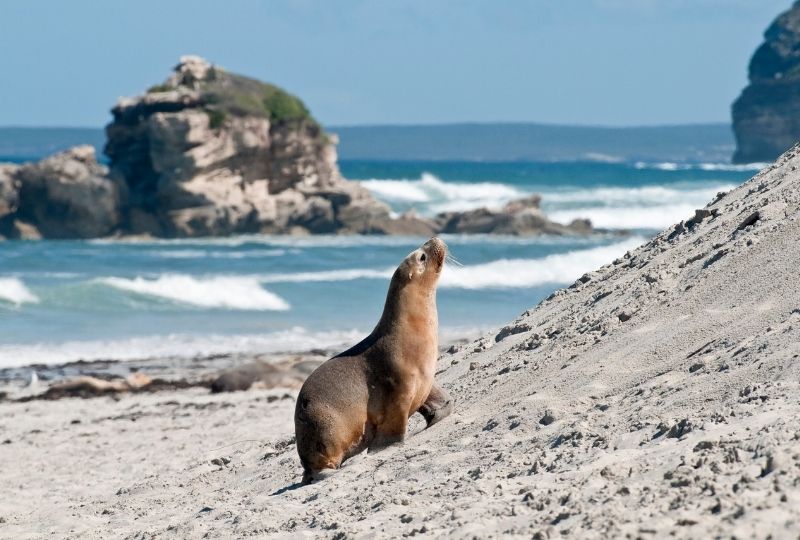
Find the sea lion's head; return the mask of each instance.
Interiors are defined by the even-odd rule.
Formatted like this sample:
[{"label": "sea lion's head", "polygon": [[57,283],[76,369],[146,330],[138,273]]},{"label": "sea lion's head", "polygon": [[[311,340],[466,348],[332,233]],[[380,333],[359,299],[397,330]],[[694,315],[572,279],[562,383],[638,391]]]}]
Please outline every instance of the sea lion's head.
[{"label": "sea lion's head", "polygon": [[403,278],[406,283],[418,283],[431,286],[435,286],[442,271],[447,253],[447,246],[439,237],[433,237],[417,249],[410,253],[403,261],[398,268],[397,274]]}]

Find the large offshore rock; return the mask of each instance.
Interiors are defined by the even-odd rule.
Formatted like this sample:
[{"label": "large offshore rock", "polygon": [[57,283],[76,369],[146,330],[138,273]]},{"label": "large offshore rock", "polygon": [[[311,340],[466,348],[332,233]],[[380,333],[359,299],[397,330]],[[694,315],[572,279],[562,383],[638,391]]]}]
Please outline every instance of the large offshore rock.
[{"label": "large offshore rock", "polygon": [[755,51],[749,66],[749,84],[733,105],[733,125],[737,141],[737,149],[732,160],[737,163],[773,161],[800,139],[800,2],[796,2],[790,9],[779,16],[765,32],[765,42]]},{"label": "large offshore rock", "polygon": [[107,128],[108,141],[105,150],[110,159],[111,174],[128,187],[125,228],[132,233],[146,233],[162,236],[199,236],[241,233],[304,233],[367,232],[369,219],[356,223],[352,216],[360,211],[380,222],[391,220],[388,206],[375,200],[364,188],[341,178],[336,162],[335,137],[326,134],[297,98],[272,85],[227,72],[197,57],[183,57],[170,78],[141,97],[121,99],[112,111],[114,120]]}]

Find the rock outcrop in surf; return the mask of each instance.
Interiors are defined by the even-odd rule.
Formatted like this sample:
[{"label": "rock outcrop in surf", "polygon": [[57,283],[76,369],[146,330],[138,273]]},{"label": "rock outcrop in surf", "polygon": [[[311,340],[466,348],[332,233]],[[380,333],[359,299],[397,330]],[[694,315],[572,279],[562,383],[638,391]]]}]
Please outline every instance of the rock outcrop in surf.
[{"label": "rock outcrop in surf", "polygon": [[107,176],[108,168],[97,163],[93,146],[84,145],[56,154],[37,163],[19,166],[11,165],[0,166],[0,235],[12,238],[34,239],[43,238],[91,238],[108,235],[120,221],[120,188]]},{"label": "rock outcrop in surf", "polygon": [[737,141],[737,149],[733,158],[734,163],[771,162],[800,140],[800,2],[795,2],[792,8],[780,15],[764,33],[765,40],[754,53],[749,66],[749,84],[733,105],[733,125]]},{"label": "rock outcrop in surf", "polygon": [[325,132],[300,99],[273,85],[231,73],[196,56],[184,56],[167,80],[135,98],[121,98],[112,110],[113,120],[106,128],[108,168],[97,163],[92,147],[77,147],[34,164],[0,166],[0,236],[12,238],[90,238],[117,235],[143,235],[159,237],[196,237],[253,233],[276,234],[394,234],[427,236],[440,232],[531,234],[584,234],[591,231],[585,221],[566,226],[550,222],[538,208],[538,200],[525,200],[502,209],[446,214],[427,219],[410,212],[398,217],[359,183],[344,180],[337,167],[336,136]]}]

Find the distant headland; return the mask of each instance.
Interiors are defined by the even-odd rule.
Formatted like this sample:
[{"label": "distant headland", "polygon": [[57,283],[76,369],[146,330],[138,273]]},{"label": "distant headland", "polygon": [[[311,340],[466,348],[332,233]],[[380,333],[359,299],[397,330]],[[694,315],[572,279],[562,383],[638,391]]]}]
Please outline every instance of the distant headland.
[{"label": "distant headland", "polygon": [[[579,161],[630,162],[728,163],[736,147],[730,124],[722,123],[663,126],[613,127],[521,123],[474,123],[406,125],[331,126],[326,129],[339,137],[337,150],[340,160],[443,161],[487,162],[575,162]],[[0,127],[0,160],[34,160],[76,145],[91,144],[101,152],[106,139],[102,128]]]},{"label": "distant headland", "polygon": [[800,140],[800,45],[800,2],[795,2],[791,8],[777,17],[764,34],[764,41],[756,50],[749,64],[749,84],[732,106],[733,124],[737,141],[737,150],[733,158],[734,163],[773,161]]}]

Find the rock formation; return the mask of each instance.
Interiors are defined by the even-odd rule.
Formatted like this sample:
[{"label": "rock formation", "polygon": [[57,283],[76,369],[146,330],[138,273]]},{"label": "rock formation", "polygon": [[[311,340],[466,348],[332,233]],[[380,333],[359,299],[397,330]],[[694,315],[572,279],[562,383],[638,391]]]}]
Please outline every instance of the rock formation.
[{"label": "rock formation", "polygon": [[110,159],[111,174],[127,187],[126,216],[123,228],[132,233],[146,233],[159,236],[199,236],[241,233],[364,233],[385,232],[382,225],[390,220],[389,207],[375,200],[364,188],[341,178],[336,162],[335,137],[326,134],[299,99],[274,86],[228,72],[197,57],[183,57],[170,78],[138,98],[122,98],[112,110],[113,122],[106,128],[108,140],[105,150]]},{"label": "rock formation", "polygon": [[592,232],[592,227],[590,221],[581,219],[575,220],[568,225],[564,225],[550,221],[540,209],[541,196],[533,195],[527,198],[511,201],[500,209],[484,208],[462,212],[450,212],[438,214],[435,220],[438,231],[442,233],[465,234],[478,234],[485,233],[519,235],[554,234],[558,235],[567,234],[588,234]]},{"label": "rock formation", "polygon": [[112,110],[113,121],[106,127],[109,168],[98,164],[91,146],[77,147],[34,164],[0,166],[0,236],[12,238],[89,238],[114,235],[147,235],[161,237],[215,236],[248,233],[285,234],[397,234],[428,236],[436,233],[587,234],[592,226],[584,220],[565,226],[551,222],[540,212],[538,196],[508,204],[505,208],[443,214],[427,220],[411,212],[395,218],[388,205],[375,199],[365,188],[342,177],[337,167],[336,136],[324,132],[299,99],[272,85],[230,73],[195,56],[183,57],[167,80],[135,98],[121,98]]},{"label": "rock formation", "polygon": [[737,149],[732,161],[739,163],[772,161],[800,140],[800,2],[796,2],[791,9],[780,15],[764,33],[765,41],[754,53],[749,66],[749,84],[733,105],[733,125],[737,141]]},{"label": "rock formation", "polygon": [[37,163],[19,166],[7,165],[0,167],[0,234],[12,238],[88,238],[104,236],[112,232],[119,222],[119,189],[107,176],[107,168],[97,163],[94,148],[89,145],[76,147],[48,158]]}]

